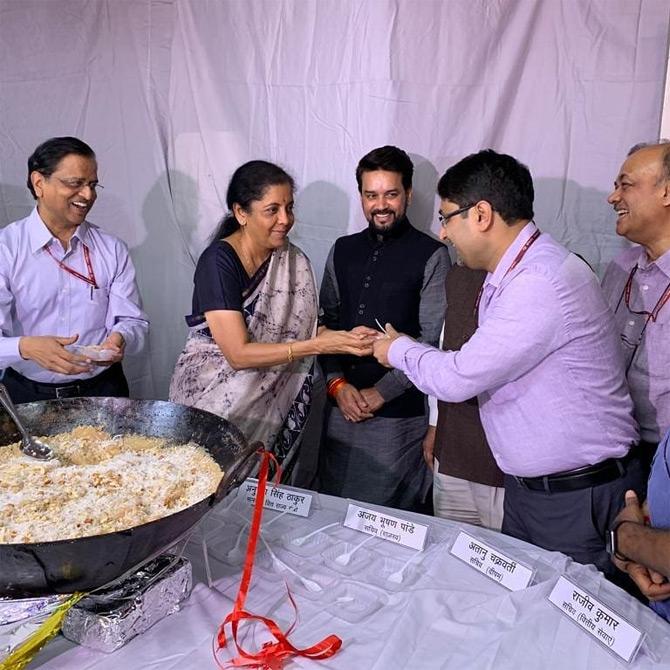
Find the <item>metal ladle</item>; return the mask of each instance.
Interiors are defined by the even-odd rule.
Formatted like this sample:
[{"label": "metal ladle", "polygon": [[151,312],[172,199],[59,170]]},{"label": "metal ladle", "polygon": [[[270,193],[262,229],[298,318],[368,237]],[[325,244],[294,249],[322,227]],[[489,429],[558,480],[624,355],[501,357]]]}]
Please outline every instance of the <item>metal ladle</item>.
[{"label": "metal ladle", "polygon": [[13,420],[22,436],[20,450],[27,456],[40,460],[48,460],[53,458],[53,451],[49,446],[40,440],[29,435],[20,419],[15,406],[4,384],[0,383],[0,402]]}]

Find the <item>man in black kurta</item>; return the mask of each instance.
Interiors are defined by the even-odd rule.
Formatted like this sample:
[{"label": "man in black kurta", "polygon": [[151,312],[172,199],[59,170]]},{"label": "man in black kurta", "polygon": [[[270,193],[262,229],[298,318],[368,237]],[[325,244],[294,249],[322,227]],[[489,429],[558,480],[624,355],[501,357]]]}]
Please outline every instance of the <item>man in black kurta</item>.
[{"label": "man in black kurta", "polygon": [[[415,229],[407,219],[406,211],[411,198],[413,165],[406,153],[398,148],[386,146],[374,150],[360,160],[356,173],[363,211],[369,225],[367,229],[338,239],[329,253],[320,294],[325,326],[335,329],[350,329],[358,325],[377,327],[377,323],[392,323],[396,329],[424,342],[436,345],[439,339],[444,309],[444,279],[450,263],[447,250],[440,242]],[[322,492],[408,510],[420,508],[430,483],[430,475],[423,460],[421,444],[427,428],[426,399],[401,372],[384,368],[372,357],[325,356],[321,358],[329,390],[325,436],[319,470]]]}]

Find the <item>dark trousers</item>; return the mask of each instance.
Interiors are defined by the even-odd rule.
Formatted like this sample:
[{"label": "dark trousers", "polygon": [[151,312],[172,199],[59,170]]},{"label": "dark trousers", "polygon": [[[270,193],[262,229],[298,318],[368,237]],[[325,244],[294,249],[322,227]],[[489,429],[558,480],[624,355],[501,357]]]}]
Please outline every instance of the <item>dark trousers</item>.
[{"label": "dark trousers", "polygon": [[502,532],[548,550],[562,552],[580,563],[593,564],[607,576],[611,578],[619,573],[605,550],[605,533],[624,504],[624,494],[630,488],[639,494],[647,487],[642,465],[637,457],[627,460],[625,473],[613,481],[593,487],[573,491],[554,493],[530,490],[524,487],[513,477],[505,475],[504,514]]},{"label": "dark trousers", "polygon": [[129,388],[122,367],[121,363],[114,363],[94,378],[49,384],[34,381],[20,374],[11,368],[6,369],[2,381],[5,385],[14,403],[21,403],[70,397],[129,397]]}]

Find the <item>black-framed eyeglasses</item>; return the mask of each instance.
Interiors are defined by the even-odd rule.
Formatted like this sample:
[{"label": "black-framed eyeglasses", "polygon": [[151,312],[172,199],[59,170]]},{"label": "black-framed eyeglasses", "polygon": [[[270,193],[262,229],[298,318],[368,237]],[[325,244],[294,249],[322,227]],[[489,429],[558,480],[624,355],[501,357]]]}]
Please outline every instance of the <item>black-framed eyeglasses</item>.
[{"label": "black-framed eyeglasses", "polygon": [[441,225],[445,226],[450,219],[455,216],[463,213],[474,207],[476,203],[474,203],[460,208],[446,215],[441,212],[438,212],[438,219]]}]

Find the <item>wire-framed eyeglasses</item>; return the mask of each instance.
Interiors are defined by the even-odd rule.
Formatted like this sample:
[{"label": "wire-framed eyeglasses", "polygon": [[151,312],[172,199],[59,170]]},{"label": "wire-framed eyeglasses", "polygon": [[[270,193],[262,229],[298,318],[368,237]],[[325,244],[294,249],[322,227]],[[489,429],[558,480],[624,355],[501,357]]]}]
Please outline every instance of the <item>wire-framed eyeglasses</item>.
[{"label": "wire-framed eyeglasses", "polygon": [[64,179],[59,177],[55,177],[63,186],[72,191],[77,192],[81,190],[85,187],[89,188],[93,191],[105,188],[97,181],[87,181],[83,179]]}]

